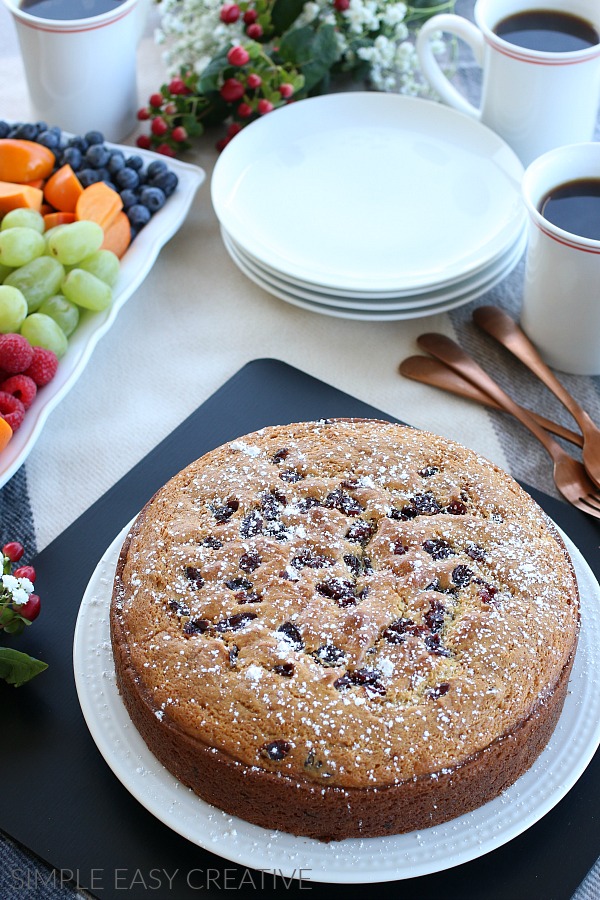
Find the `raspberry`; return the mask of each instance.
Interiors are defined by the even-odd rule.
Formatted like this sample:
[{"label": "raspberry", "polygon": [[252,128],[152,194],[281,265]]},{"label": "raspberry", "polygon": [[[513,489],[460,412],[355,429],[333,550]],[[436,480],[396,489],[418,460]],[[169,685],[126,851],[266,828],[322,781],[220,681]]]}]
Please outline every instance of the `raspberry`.
[{"label": "raspberry", "polygon": [[0,383],[0,390],[13,395],[22,402],[26,410],[30,407],[37,392],[37,386],[31,377],[22,374],[18,374],[12,376]]},{"label": "raspberry", "polygon": [[0,335],[0,367],[10,374],[15,374],[24,372],[30,365],[33,357],[33,350],[30,344],[22,335],[13,333]]},{"label": "raspberry", "polygon": [[255,89],[261,86],[262,82],[262,78],[256,73],[250,73],[247,78],[247,86],[252,89]]},{"label": "raspberry", "polygon": [[257,22],[249,24],[246,30],[247,36],[254,40],[258,40],[263,34],[263,29],[261,25]]},{"label": "raspberry", "polygon": [[13,433],[19,428],[22,423],[25,413],[25,408],[22,402],[11,394],[4,391],[0,391],[0,416],[5,419],[12,429]]},{"label": "raspberry", "polygon": [[33,360],[27,369],[23,373],[34,381],[38,388],[43,386],[50,382],[54,376],[56,372],[58,364],[58,359],[55,353],[42,347],[33,347]]}]

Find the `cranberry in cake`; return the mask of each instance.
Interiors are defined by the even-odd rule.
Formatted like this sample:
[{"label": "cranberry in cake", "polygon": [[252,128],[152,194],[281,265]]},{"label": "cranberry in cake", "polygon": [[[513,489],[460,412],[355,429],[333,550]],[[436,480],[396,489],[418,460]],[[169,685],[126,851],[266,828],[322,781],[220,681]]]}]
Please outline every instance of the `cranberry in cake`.
[{"label": "cranberry in cake", "polygon": [[429,433],[376,420],[327,420],[264,428],[215,449],[177,474],[150,500],[130,530],[120,554],[111,607],[111,633],[118,686],[133,722],[162,765],[209,803],[257,825],[325,840],[397,834],[443,822],[480,806],[509,786],[533,763],[549,739],[561,712],[577,642],[580,606],[573,566],[559,534],[540,508],[507,473],[460,445]]}]

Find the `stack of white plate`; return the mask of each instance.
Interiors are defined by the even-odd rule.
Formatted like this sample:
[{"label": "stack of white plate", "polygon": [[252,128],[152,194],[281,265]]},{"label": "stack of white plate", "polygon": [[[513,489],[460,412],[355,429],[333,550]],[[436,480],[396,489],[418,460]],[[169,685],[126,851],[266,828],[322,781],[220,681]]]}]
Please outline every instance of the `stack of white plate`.
[{"label": "stack of white plate", "polygon": [[302,100],[254,122],[227,144],[214,169],[211,188],[213,205],[221,226],[224,243],[233,261],[256,284],[289,303],[324,314],[367,320],[407,319],[443,312],[472,300],[492,288],[514,268],[523,253],[527,237],[526,216],[520,189],[523,167],[514,153],[496,134],[468,116],[431,101],[381,93],[350,92]]}]

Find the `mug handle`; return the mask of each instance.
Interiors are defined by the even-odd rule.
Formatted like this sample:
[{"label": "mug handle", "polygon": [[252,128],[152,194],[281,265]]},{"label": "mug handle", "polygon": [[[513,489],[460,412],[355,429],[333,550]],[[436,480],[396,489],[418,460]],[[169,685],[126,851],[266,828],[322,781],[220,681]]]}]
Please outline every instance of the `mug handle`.
[{"label": "mug handle", "polygon": [[479,66],[483,66],[484,52],[484,38],[477,26],[463,17],[452,14],[441,14],[432,17],[422,25],[417,36],[416,47],[422,74],[431,86],[448,105],[479,120],[482,112],[473,105],[454,87],[443,73],[433,53],[431,46],[431,37],[440,31],[454,35],[469,45]]}]

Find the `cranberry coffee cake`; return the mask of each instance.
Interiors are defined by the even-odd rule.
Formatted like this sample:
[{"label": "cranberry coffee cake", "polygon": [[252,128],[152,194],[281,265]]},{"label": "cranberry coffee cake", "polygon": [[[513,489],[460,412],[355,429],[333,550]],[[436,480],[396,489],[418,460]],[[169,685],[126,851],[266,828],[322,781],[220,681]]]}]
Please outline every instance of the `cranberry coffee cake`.
[{"label": "cranberry coffee cake", "polygon": [[548,742],[562,709],[578,636],[579,602],[573,566],[559,534],[543,512],[509,475],[468,449],[435,435],[376,420],[327,420],[260,429],[211,451],[170,480],[146,505],[129,532],[119,557],[111,609],[111,633],[118,687],[134,724],[163,766],[210,804],[258,825],[325,840],[395,834],[440,823],[478,807],[512,784],[534,761]]}]

